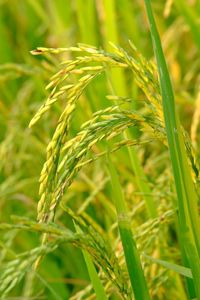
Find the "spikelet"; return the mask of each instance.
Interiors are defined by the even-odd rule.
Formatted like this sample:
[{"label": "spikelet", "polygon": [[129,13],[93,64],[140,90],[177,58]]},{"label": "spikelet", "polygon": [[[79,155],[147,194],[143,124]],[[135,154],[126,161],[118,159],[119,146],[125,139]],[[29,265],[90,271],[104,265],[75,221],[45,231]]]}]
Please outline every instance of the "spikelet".
[{"label": "spikelet", "polygon": [[0,289],[1,299],[6,299],[6,297],[9,293],[21,280],[28,270],[32,272],[33,272],[32,267],[33,263],[38,256],[39,255],[43,255],[53,251],[58,247],[55,245],[44,245],[46,246],[41,246],[37,248],[32,249],[18,256],[13,260],[10,261],[1,267],[0,278]]},{"label": "spikelet", "polygon": [[51,193],[53,189],[56,178],[57,167],[60,154],[63,145],[68,131],[71,117],[75,109],[76,104],[76,100],[80,97],[81,94],[88,84],[97,74],[84,75],[86,76],[81,77],[77,84],[76,84],[71,88],[72,94],[68,95],[67,104],[65,108],[58,121],[58,124],[55,131],[53,136],[47,148],[47,152],[46,161],[43,167],[40,178],[40,187],[39,189],[40,199],[38,203],[38,219],[40,222],[48,220],[48,214],[49,206],[53,207],[54,201],[51,205]]},{"label": "spikelet", "polygon": [[[40,178],[40,199],[38,205],[38,220],[41,222],[46,222],[52,219],[56,208],[64,192],[65,188],[69,186],[77,173],[87,160],[86,156],[95,144],[104,139],[108,140],[118,135],[131,126],[138,126],[160,140],[167,145],[160,91],[157,75],[157,71],[154,63],[145,59],[130,42],[131,48],[134,54],[134,58],[121,48],[113,45],[114,49],[114,53],[109,53],[88,45],[80,44],[76,47],[55,49],[39,48],[35,50],[33,54],[49,53],[56,54],[68,51],[78,53],[78,56],[73,60],[64,61],[60,67],[64,67],[51,77],[51,82],[47,85],[47,89],[52,89],[47,100],[42,106],[29,125],[33,125],[45,112],[49,110],[55,101],[65,96],[66,100],[66,105],[60,117],[52,139],[47,148],[47,154],[46,161],[42,170]],[[122,111],[119,106],[130,99],[119,97],[116,106],[105,110],[99,111],[93,115],[92,119],[83,124],[80,131],[75,137],[70,140],[66,139],[74,109],[75,109],[77,100],[83,91],[96,75],[104,71],[107,67],[118,67],[128,69],[133,72],[135,81],[145,95],[144,103],[148,109],[148,115],[127,111]],[[195,162],[191,146],[186,142],[187,153],[196,176],[195,167]],[[68,82],[72,75],[81,76],[77,82]]]},{"label": "spikelet", "polygon": [[127,275],[121,267],[118,259],[113,251],[111,246],[105,238],[106,238],[105,234],[101,227],[90,217],[85,213],[77,215],[68,207],[66,207],[61,201],[61,206],[64,211],[67,212],[75,223],[80,229],[83,234],[87,237],[87,243],[81,247],[88,251],[93,258],[95,262],[100,268],[104,273],[105,278],[109,281],[113,283],[114,285],[124,297],[125,300],[129,294],[130,297],[130,291],[126,279]]},{"label": "spikelet", "polygon": [[[105,68],[105,64],[113,67],[130,68],[134,73],[137,82],[147,95],[149,100],[153,103],[154,109],[161,120],[159,97],[154,100],[156,93],[157,86],[154,86],[153,73],[153,67],[141,57],[138,63],[126,53],[123,49],[115,47],[116,54],[111,54],[87,45],[79,44],[78,47],[53,49],[41,48],[36,49],[33,54],[49,53],[58,54],[66,51],[83,52],[89,55],[78,56],[74,61],[68,60],[61,64],[65,67],[51,77],[51,82],[47,85],[46,89],[52,89],[51,93],[47,100],[41,107],[32,120],[30,126],[36,123],[44,113],[50,109],[53,104],[58,100],[60,96],[66,96],[67,105],[59,119],[58,124],[52,139],[47,148],[47,158],[41,173],[40,180],[40,190],[39,188],[40,199],[38,205],[38,219],[40,222],[49,220],[49,216],[55,211],[55,208],[61,197],[66,186],[69,186],[79,169],[77,165],[81,166],[82,160],[91,148],[95,144],[103,139],[110,139],[119,134],[127,128],[134,125],[136,120],[145,124],[145,120],[135,114],[135,121],[134,116],[130,114],[126,116],[112,115],[106,113],[116,110],[116,108],[108,109],[104,111],[100,111],[94,115],[93,119],[83,126],[83,131],[77,135],[76,140],[72,140],[65,143],[71,117],[75,107],[75,103],[88,83],[92,80],[94,75],[86,74],[89,72],[95,72],[95,74],[102,72]],[[68,78],[72,72],[78,73],[83,75],[76,84],[66,84],[62,85]],[[59,162],[61,153],[66,152],[68,149],[68,153]],[[98,63],[98,65],[90,66],[81,66],[87,63]],[[149,83],[153,91],[145,90]],[[63,174],[61,171],[65,165],[66,170]],[[97,119],[101,116],[101,121],[97,123]],[[70,156],[70,166],[68,162]],[[72,150],[76,152],[72,154]]]}]

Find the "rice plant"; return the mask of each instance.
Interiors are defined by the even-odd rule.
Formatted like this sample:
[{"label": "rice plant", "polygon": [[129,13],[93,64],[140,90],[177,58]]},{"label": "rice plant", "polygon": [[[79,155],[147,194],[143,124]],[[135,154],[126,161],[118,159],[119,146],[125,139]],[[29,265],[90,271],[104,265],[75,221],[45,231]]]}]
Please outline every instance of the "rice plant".
[{"label": "rice plant", "polygon": [[[0,299],[7,299],[114,299],[145,299],[200,299],[199,194],[199,153],[198,149],[199,103],[198,73],[199,65],[198,1],[192,4],[182,3],[183,1],[167,1],[165,5],[161,3],[152,3],[148,0],[132,2],[127,0],[69,1],[69,12],[64,11],[65,6],[62,1],[41,2],[30,1],[11,4],[2,2],[2,14],[11,16],[19,22],[19,17],[13,10],[25,10],[33,23],[42,22],[37,34],[50,38],[39,46],[34,42],[23,42],[23,34],[19,32],[20,50],[22,55],[26,52],[25,64],[12,60],[12,54],[7,51],[10,42],[6,40],[2,47],[5,57],[10,56],[9,60],[0,66],[3,100],[0,104],[2,129],[0,148],[0,189],[2,213],[0,227],[1,233]],[[189,57],[176,57],[175,36],[182,42],[186,37],[192,41],[193,49],[188,48]],[[158,26],[159,21],[166,32],[161,42]],[[192,116],[187,115],[186,107],[193,107]],[[67,28],[70,42],[63,43]],[[185,69],[186,60],[190,60],[191,70]],[[142,19],[145,25],[145,31],[140,27]],[[35,49],[28,53],[30,43]],[[1,32],[7,36],[3,25]],[[16,94],[16,103],[11,100]]]}]

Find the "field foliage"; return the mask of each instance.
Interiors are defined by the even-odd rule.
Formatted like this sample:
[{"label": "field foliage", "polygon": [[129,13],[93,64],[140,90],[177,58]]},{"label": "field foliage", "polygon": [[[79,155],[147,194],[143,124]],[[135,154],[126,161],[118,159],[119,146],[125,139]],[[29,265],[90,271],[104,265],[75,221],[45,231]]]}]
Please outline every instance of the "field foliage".
[{"label": "field foliage", "polygon": [[199,202],[200,192],[199,162],[200,78],[199,74],[200,66],[200,1],[178,0],[159,1],[103,0],[0,0],[0,227],[0,299],[66,299],[75,300],[88,299],[185,300],[200,299],[200,238]]}]

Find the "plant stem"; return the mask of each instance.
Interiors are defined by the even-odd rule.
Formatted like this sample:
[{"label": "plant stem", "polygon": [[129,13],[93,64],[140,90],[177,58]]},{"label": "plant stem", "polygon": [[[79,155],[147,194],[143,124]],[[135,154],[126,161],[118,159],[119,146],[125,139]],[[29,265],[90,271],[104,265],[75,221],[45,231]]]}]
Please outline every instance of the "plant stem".
[{"label": "plant stem", "polygon": [[116,208],[118,219],[118,225],[121,239],[124,251],[126,263],[132,287],[134,294],[136,300],[140,300],[142,299],[146,300],[150,300],[149,292],[142,268],[138,251],[133,236],[131,229],[131,222],[128,215],[125,201],[117,173],[110,158],[109,159],[109,170],[113,189],[113,196]]}]

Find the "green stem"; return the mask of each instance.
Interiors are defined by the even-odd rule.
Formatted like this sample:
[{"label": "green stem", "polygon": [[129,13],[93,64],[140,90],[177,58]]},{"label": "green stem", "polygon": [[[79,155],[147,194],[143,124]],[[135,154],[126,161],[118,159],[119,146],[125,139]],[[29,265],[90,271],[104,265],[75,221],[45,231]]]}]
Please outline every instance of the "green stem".
[{"label": "green stem", "polygon": [[126,263],[131,283],[134,294],[136,300],[140,300],[142,299],[146,300],[150,300],[149,292],[142,268],[138,251],[133,236],[131,229],[131,222],[128,215],[125,201],[119,180],[118,175],[110,159],[109,160],[109,169],[113,190],[113,195],[117,213],[118,219],[118,225],[121,239],[125,256]]}]

